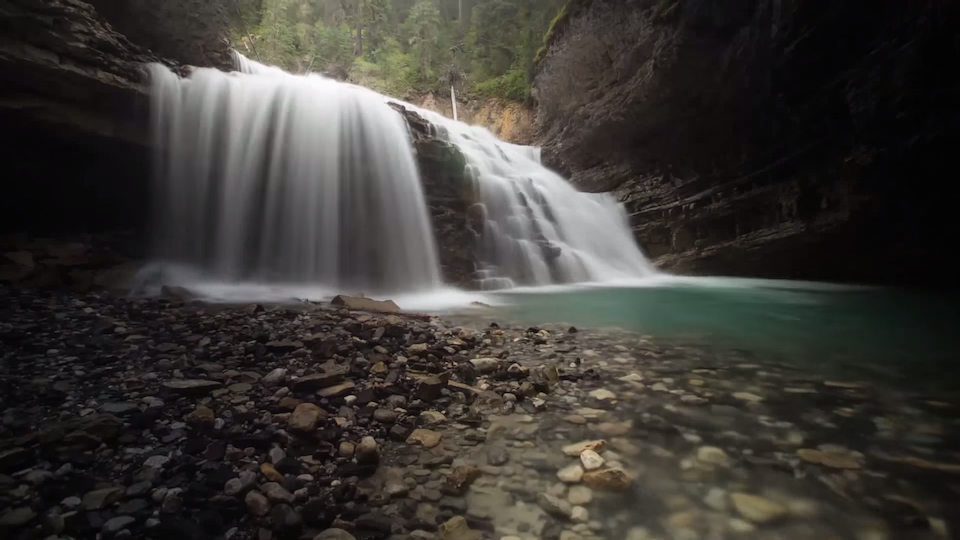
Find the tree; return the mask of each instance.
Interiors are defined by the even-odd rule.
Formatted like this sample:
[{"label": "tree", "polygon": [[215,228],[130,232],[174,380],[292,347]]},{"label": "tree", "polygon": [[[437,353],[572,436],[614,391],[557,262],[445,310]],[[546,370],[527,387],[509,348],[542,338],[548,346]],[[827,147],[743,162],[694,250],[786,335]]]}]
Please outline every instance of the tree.
[{"label": "tree", "polygon": [[437,55],[439,35],[440,13],[435,0],[418,0],[411,10],[409,23],[412,30],[411,47],[418,62],[420,73],[420,81],[423,82],[428,76],[432,62]]}]

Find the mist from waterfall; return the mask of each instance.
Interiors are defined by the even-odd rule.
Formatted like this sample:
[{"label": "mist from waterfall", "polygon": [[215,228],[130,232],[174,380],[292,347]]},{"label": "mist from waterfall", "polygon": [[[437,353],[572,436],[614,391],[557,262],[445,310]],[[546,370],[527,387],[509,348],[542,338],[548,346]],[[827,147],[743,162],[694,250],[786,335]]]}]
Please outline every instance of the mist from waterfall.
[{"label": "mist from waterfall", "polygon": [[487,129],[452,120],[435,112],[398,102],[414,110],[438,128],[439,135],[458,147],[468,162],[468,174],[474,184],[475,200],[467,215],[479,237],[478,258],[493,263],[490,268],[479,269],[482,287],[492,289],[523,285],[536,286],[561,283],[599,282],[626,282],[655,275],[656,271],[640,250],[634,239],[623,207],[608,194],[593,194],[577,191],[571,183],[541,164],[539,148],[512,144],[499,140]]},{"label": "mist from waterfall", "polygon": [[226,73],[213,69],[197,69],[182,79],[162,65],[152,64],[152,111],[157,152],[155,234],[158,253],[162,259],[196,267],[221,280],[292,284],[315,284],[347,292],[395,293],[436,289],[442,285],[431,226],[411,147],[412,143],[403,119],[375,92],[314,75],[297,76],[238,57],[243,73]]}]

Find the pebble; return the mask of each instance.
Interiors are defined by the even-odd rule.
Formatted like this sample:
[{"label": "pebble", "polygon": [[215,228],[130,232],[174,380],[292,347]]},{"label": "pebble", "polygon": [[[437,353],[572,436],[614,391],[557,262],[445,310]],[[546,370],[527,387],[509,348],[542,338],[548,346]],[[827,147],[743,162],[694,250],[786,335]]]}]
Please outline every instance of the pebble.
[{"label": "pebble", "polygon": [[379,450],[376,440],[370,436],[364,436],[355,449],[355,455],[359,464],[376,464],[379,460]]},{"label": "pebble", "polygon": [[762,524],[773,522],[787,515],[787,508],[780,504],[760,496],[740,492],[736,493],[732,493],[730,497],[734,507],[742,517],[751,522]]},{"label": "pebble", "polygon": [[267,498],[262,494],[256,491],[251,491],[246,494],[244,501],[250,513],[255,516],[261,517],[266,515],[270,510],[270,504]]},{"label": "pebble", "polygon": [[426,429],[418,428],[413,431],[406,439],[407,444],[418,444],[428,449],[436,447],[439,444],[442,437],[440,433]]},{"label": "pebble", "polygon": [[588,395],[595,399],[603,401],[608,400],[612,400],[616,398],[616,394],[608,390],[604,389],[596,389],[588,393]]},{"label": "pebble", "polygon": [[582,506],[590,503],[593,499],[593,492],[589,487],[578,485],[571,486],[567,492],[567,499],[570,504],[576,506]]},{"label": "pebble", "polygon": [[726,467],[729,466],[730,459],[726,452],[721,448],[710,446],[702,446],[697,451],[697,459],[704,463]]},{"label": "pebble", "polygon": [[574,464],[558,470],[557,476],[562,482],[569,483],[575,483],[580,482],[584,474],[584,468],[579,464]]},{"label": "pebble", "polygon": [[587,448],[580,455],[580,459],[584,470],[590,471],[601,468],[606,460],[596,452]]}]

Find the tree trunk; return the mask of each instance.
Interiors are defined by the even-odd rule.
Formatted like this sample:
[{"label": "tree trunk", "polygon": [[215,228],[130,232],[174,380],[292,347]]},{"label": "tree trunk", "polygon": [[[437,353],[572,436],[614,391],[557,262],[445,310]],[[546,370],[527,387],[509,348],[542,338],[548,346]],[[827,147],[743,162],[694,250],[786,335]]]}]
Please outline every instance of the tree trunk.
[{"label": "tree trunk", "polygon": [[363,52],[362,33],[362,6],[363,0],[357,0],[357,12],[356,14],[357,22],[355,48],[355,56],[362,56]]},{"label": "tree trunk", "polygon": [[463,0],[458,0],[458,44],[462,45],[464,37],[463,26]]}]

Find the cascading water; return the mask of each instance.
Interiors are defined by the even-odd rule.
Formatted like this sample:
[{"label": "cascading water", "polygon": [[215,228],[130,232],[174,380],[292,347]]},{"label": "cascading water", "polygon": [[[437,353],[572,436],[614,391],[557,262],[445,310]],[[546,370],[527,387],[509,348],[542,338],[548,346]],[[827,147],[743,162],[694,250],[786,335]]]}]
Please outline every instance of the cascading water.
[{"label": "cascading water", "polygon": [[366,89],[312,75],[297,76],[238,57],[241,73],[225,73],[211,69],[196,69],[184,80],[160,64],[152,65],[153,116],[158,158],[156,231],[158,248],[163,259],[194,265],[219,279],[295,284],[318,284],[348,292],[404,292],[434,289],[441,285],[436,249],[406,126],[402,118],[385,103],[383,96]]},{"label": "cascading water", "polygon": [[440,129],[442,135],[461,150],[468,163],[468,173],[473,180],[478,199],[467,213],[479,238],[477,258],[493,264],[495,268],[479,269],[483,288],[501,288],[513,285],[541,285],[559,283],[623,281],[652,276],[657,272],[643,255],[633,239],[622,205],[606,194],[590,194],[578,191],[567,181],[541,164],[539,148],[510,144],[499,140],[487,129],[451,120],[437,113],[399,102],[414,110]]}]

